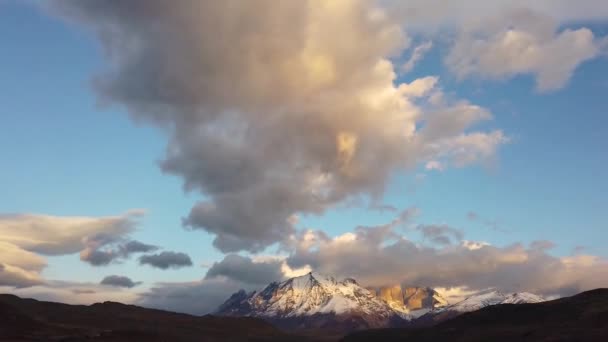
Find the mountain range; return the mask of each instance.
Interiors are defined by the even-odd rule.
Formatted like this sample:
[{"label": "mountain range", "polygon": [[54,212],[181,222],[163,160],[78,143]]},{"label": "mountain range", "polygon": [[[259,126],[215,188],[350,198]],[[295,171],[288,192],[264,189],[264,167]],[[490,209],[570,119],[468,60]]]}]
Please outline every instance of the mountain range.
[{"label": "mountain range", "polygon": [[363,330],[344,335],[310,331],[305,337],[302,332],[284,332],[261,319],[249,317],[218,317],[209,315],[200,317],[110,302],[99,303],[87,306],[47,302],[0,294],[0,341],[102,341],[106,342],[131,341],[300,341],[336,341],[340,339],[346,342],[369,341],[448,341],[452,342],[505,341],[608,341],[608,289],[597,289],[569,297],[535,303],[520,303],[523,296],[488,292],[483,295],[484,300],[476,296],[458,304],[439,309],[444,311],[463,309],[468,310],[487,305],[475,311],[463,312],[457,317],[426,327],[409,325],[401,328]]},{"label": "mountain range", "polygon": [[219,307],[215,314],[222,316],[262,318],[280,328],[299,331],[323,331],[329,333],[344,333],[357,330],[392,327],[410,327],[431,325],[464,313],[480,309],[486,306],[509,303],[534,303],[545,301],[542,297],[528,293],[518,293],[506,294],[496,291],[488,291],[471,297],[452,305],[433,289],[426,287],[405,287],[400,285],[376,288],[364,288],[351,278],[340,280],[333,277],[314,273],[309,273],[302,276],[293,278],[280,282],[273,282],[260,291],[246,292],[242,290],[234,294]]}]

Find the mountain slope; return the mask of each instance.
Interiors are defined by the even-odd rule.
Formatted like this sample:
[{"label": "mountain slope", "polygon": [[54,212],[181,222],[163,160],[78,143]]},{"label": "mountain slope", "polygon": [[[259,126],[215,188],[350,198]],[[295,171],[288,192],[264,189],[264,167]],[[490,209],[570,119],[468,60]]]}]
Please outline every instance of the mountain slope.
[{"label": "mountain slope", "polygon": [[457,317],[434,326],[420,329],[380,329],[354,333],[344,338],[344,342],[371,341],[439,341],[462,342],[489,341],[608,341],[608,289],[599,289],[585,292],[578,295],[545,302],[514,305],[510,304],[491,305],[476,311],[465,313]]},{"label": "mountain slope", "polygon": [[445,320],[450,319],[467,312],[476,311],[489,306],[504,304],[514,304],[537,303],[545,301],[543,297],[528,292],[514,293],[504,293],[496,290],[492,290],[473,295],[457,303],[440,308],[429,312],[419,318],[416,322],[417,325],[432,325]]},{"label": "mountain slope", "polygon": [[88,306],[80,305],[71,305],[26,299],[11,295],[0,294],[0,341],[47,341],[51,340],[72,341],[199,341],[203,339],[207,341],[279,341],[290,340],[299,341],[299,338],[283,333],[262,320],[251,318],[216,317],[210,316],[200,317],[144,308],[112,302],[99,303]]},{"label": "mountain slope", "polygon": [[263,318],[283,328],[296,329],[315,329],[337,331],[348,331],[360,329],[393,326],[406,323],[404,319],[385,302],[366,289],[360,286],[353,279],[337,280],[332,277],[317,274],[309,273],[303,276],[292,278],[285,281],[272,283],[261,291],[248,294],[242,291],[236,293],[220,306],[216,314],[224,316],[247,316]]}]

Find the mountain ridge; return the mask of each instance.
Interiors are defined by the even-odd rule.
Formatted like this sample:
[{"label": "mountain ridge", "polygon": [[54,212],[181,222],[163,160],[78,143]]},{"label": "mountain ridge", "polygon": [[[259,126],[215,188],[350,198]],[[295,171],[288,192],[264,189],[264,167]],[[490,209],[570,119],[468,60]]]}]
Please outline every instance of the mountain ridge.
[{"label": "mountain ridge", "polygon": [[424,327],[412,329],[379,329],[357,332],[348,335],[341,340],[345,342],[372,341],[415,341],[419,342],[434,341],[471,342],[491,341],[496,342],[525,341],[608,341],[608,288],[602,288],[583,292],[576,295],[537,303],[511,304],[500,304],[487,306],[478,310],[464,313],[456,317],[429,327]]},{"label": "mountain ridge", "polygon": [[376,288],[364,288],[351,278],[340,280],[330,276],[309,272],[308,274],[278,282],[273,282],[261,290],[249,292],[241,290],[230,296],[214,313],[221,316],[241,316],[262,318],[284,329],[309,330],[313,329],[343,332],[363,329],[431,325],[486,306],[504,303],[523,303],[544,301],[542,297],[527,293],[504,294],[497,291],[491,291],[468,297],[464,301],[450,305],[436,290],[426,287],[404,287],[400,285]]},{"label": "mountain ridge", "polygon": [[232,295],[215,313],[222,316],[244,316],[264,318],[283,328],[296,329],[316,329],[338,331],[345,331],[360,329],[403,325],[407,323],[407,319],[393,309],[384,301],[378,298],[368,290],[362,287],[352,278],[338,280],[333,277],[310,272],[305,275],[288,279],[282,282],[273,282],[260,291],[248,293],[240,291]]},{"label": "mountain ridge", "polygon": [[107,341],[200,341],[203,335],[206,341],[283,341],[287,339],[298,341],[306,339],[284,333],[267,322],[253,317],[233,317],[197,316],[141,307],[114,302],[106,302],[89,305],[74,305],[23,298],[10,294],[0,294],[0,341],[81,341],[86,340]]}]

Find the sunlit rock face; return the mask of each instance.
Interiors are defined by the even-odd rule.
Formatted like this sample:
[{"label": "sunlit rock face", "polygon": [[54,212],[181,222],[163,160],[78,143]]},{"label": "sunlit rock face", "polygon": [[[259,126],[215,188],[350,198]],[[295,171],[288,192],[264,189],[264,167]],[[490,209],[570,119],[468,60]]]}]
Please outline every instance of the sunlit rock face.
[{"label": "sunlit rock face", "polygon": [[367,288],[373,293],[375,293],[377,297],[385,301],[395,310],[405,314],[412,314],[418,316],[413,312],[422,310],[425,312],[417,312],[422,314],[432,310],[440,308],[448,305],[447,300],[434,290],[427,287],[406,287],[399,285],[376,288]]}]

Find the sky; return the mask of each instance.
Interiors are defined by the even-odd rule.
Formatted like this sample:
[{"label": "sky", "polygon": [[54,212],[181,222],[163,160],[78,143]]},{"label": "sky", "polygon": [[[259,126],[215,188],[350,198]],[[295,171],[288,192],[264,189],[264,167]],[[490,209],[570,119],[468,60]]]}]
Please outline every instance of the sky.
[{"label": "sky", "polygon": [[268,283],[312,271],[356,279],[365,287],[401,284],[430,286],[463,294],[491,288],[562,296],[608,284],[608,184],[604,176],[608,161],[606,127],[608,123],[608,5],[601,0],[571,1],[463,1],[456,5],[439,5],[426,1],[303,1],[299,2],[193,1],[28,1],[0,0],[0,119],[0,291],[30,297],[76,303],[112,300],[199,314],[209,312],[239,288],[256,289]]}]

